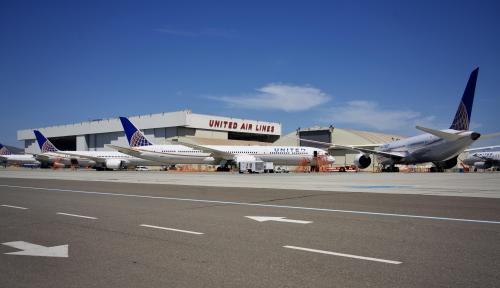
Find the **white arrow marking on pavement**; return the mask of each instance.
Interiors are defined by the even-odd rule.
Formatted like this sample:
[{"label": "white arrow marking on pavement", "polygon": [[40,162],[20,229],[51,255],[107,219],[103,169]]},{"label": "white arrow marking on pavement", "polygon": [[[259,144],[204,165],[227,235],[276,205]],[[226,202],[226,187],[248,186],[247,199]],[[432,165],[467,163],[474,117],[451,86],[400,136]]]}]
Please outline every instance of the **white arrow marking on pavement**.
[{"label": "white arrow marking on pavement", "polygon": [[6,253],[4,254],[15,255],[33,256],[56,257],[63,257],[68,258],[68,244],[64,245],[49,247],[34,244],[23,241],[15,241],[13,242],[7,242],[1,244],[8,246],[18,249],[22,250],[22,251]]},{"label": "white arrow marking on pavement", "polygon": [[247,218],[260,222],[274,221],[279,222],[283,222],[301,224],[308,224],[313,223],[312,221],[296,220],[290,219],[286,219],[286,217],[279,217],[259,216],[244,216]]}]

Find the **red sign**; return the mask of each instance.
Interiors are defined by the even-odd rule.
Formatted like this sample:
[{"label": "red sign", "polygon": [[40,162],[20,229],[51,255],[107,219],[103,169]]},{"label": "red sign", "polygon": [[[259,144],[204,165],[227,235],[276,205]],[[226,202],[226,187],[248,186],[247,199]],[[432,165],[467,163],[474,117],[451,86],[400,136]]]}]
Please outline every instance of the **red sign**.
[{"label": "red sign", "polygon": [[221,128],[225,129],[236,130],[246,132],[250,131],[254,132],[273,133],[274,133],[275,129],[274,125],[259,124],[245,123],[246,122],[239,123],[235,121],[219,120],[211,120],[213,119],[209,120],[209,127],[216,128]]}]

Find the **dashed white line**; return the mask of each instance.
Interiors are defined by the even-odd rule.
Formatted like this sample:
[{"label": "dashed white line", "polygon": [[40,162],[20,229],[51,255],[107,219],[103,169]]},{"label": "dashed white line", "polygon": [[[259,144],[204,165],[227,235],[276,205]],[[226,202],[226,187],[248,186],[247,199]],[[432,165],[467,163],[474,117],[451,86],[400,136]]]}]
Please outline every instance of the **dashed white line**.
[{"label": "dashed white line", "polygon": [[389,264],[393,264],[398,265],[403,263],[399,261],[398,261],[382,259],[378,258],[368,257],[356,255],[341,253],[329,251],[313,249],[301,247],[294,246],[290,246],[286,245],[288,246],[282,246],[285,248],[304,251],[309,252],[324,254],[337,256],[351,258],[370,261],[380,262]]},{"label": "dashed white line", "polygon": [[0,205],[0,206],[10,208],[18,209],[27,210],[28,208],[18,206],[6,205]]},{"label": "dashed white line", "polygon": [[157,229],[172,231],[185,233],[198,235],[202,235],[205,233],[192,231],[176,229],[172,228],[158,226],[143,224],[142,224],[139,226],[145,227]]},{"label": "dashed white line", "polygon": [[55,214],[69,216],[74,217],[90,219],[96,220],[99,218],[89,216],[85,216],[81,215],[73,214],[58,212]]},{"label": "dashed white line", "polygon": [[198,199],[155,196],[143,195],[103,192],[76,190],[38,187],[21,186],[0,184],[0,187],[8,187],[12,188],[62,192],[88,194],[125,197],[129,197],[151,199],[158,199],[176,201],[181,201],[205,203],[209,203],[233,205],[276,208],[289,209],[330,212],[355,214],[362,215],[379,216],[398,217],[420,219],[450,221],[489,224],[495,224],[499,225],[500,221],[490,220],[465,219],[461,218],[454,218],[430,216],[421,215],[401,214],[378,212],[347,210],[324,208],[307,207],[297,206],[280,205],[257,203],[227,201]]}]

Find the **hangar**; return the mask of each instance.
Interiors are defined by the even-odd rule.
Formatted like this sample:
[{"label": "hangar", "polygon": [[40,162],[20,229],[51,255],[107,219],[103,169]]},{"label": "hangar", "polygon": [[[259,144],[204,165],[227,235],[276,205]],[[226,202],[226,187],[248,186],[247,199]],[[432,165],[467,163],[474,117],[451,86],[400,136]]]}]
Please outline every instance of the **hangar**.
[{"label": "hangar", "polygon": [[[158,144],[164,144],[166,139],[187,137],[200,144],[218,144],[241,145],[255,144],[264,145],[271,143],[279,139],[281,135],[281,124],[279,123],[192,113],[190,110],[168,112],[128,117],[140,129],[144,131],[145,135],[152,141]],[[21,130],[17,131],[17,139],[24,142],[24,149],[26,153],[39,153],[40,150],[36,142],[33,130],[38,129],[52,141],[55,146],[62,150],[75,150],[86,151],[111,150],[104,145],[109,144],[128,146],[127,140],[122,128],[119,118],[111,118],[107,119],[99,119],[71,124]]]},{"label": "hangar", "polygon": [[[174,138],[203,145],[266,145],[289,146],[310,146],[325,149],[323,145],[303,141],[299,139],[306,139],[335,144],[346,145],[373,144],[382,143],[403,138],[399,135],[395,135],[333,127],[322,127],[300,128],[281,137],[282,127],[280,123],[192,113],[189,109],[184,111],[168,112],[128,117],[149,139],[157,144],[167,144],[165,140]],[[78,123],[39,128],[19,130],[17,134],[17,139],[24,142],[24,149],[26,153],[36,153],[40,152],[33,133],[33,129],[38,129],[52,141],[55,146],[62,150],[72,150],[89,151],[110,150],[105,144],[112,144],[122,146],[129,146],[119,118],[109,118],[86,121]],[[352,165],[357,153],[349,150],[333,150],[329,151],[336,159],[335,165]],[[377,165],[375,157],[372,157],[372,165],[366,170],[376,170]]]},{"label": "hangar", "polygon": [[[398,140],[404,138],[403,136],[373,132],[341,128],[331,126],[327,127],[318,127],[304,128],[306,129],[300,128],[282,137],[277,142],[276,140],[275,145],[295,145],[316,147],[325,149],[324,145],[309,142],[299,140],[304,139],[340,145],[357,145],[378,144],[386,142]],[[348,150],[330,150],[329,153],[335,157],[335,165],[341,165],[345,166],[349,165],[353,165],[355,156],[360,153]],[[372,157],[372,164],[366,169],[372,171],[377,170],[378,163],[376,161],[376,157]]]}]

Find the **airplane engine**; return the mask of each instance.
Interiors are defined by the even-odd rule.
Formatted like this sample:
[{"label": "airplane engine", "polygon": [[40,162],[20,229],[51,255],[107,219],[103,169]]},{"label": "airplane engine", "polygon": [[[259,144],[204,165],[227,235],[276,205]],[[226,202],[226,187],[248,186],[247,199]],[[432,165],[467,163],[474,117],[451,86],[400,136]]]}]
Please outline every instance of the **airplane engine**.
[{"label": "airplane engine", "polygon": [[456,166],[458,162],[457,159],[459,157],[456,157],[449,159],[445,161],[439,163],[439,166],[443,168],[444,169],[450,169]]},{"label": "airplane engine", "polygon": [[65,168],[66,166],[65,164],[57,161],[54,161],[52,164],[52,168]]},{"label": "airplane engine", "polygon": [[105,164],[107,169],[122,169],[124,166],[124,162],[118,159],[108,159]]},{"label": "airplane engine", "polygon": [[371,163],[371,159],[370,157],[365,155],[366,154],[359,154],[355,157],[354,162],[354,163],[358,168],[363,169],[367,168]]},{"label": "airplane engine", "polygon": [[475,162],[474,165],[475,168],[480,169],[487,169],[492,167],[492,164],[488,162]]}]

